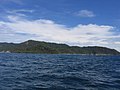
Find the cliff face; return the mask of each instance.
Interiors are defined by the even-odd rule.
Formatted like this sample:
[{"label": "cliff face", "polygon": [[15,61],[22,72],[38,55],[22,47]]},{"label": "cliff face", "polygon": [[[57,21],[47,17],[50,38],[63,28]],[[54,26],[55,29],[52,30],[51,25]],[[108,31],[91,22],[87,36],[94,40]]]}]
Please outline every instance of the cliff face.
[{"label": "cliff face", "polygon": [[51,54],[95,54],[93,55],[98,54],[102,54],[102,55],[104,54],[107,55],[105,54],[110,55],[116,55],[120,54],[120,52],[117,51],[117,50],[104,47],[92,46],[94,47],[83,47],[73,46],[69,46],[65,44],[61,44],[51,43],[38,41],[28,40],[28,41],[21,43],[17,44],[11,43],[0,43],[0,52],[4,51],[8,51],[18,53],[36,53]]}]

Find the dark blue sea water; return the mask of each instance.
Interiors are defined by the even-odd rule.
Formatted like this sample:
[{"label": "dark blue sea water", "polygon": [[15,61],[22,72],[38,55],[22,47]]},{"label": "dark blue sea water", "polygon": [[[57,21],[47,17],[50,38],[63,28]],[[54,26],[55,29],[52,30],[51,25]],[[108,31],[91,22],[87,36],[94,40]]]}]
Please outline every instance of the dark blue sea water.
[{"label": "dark blue sea water", "polygon": [[5,53],[7,54],[0,54],[0,90],[120,90],[120,56],[91,56],[83,55],[85,56],[79,55],[59,55],[39,54],[9,54]]}]

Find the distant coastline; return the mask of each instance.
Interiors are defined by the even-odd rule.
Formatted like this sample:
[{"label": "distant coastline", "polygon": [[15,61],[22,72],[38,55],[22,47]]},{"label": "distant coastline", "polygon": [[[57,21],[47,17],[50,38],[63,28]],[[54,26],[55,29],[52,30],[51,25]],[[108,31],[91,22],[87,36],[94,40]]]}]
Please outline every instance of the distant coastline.
[{"label": "distant coastline", "polygon": [[116,51],[118,50],[107,48],[108,47],[93,46],[83,47],[73,46],[69,46],[65,44],[62,44],[52,43],[40,41],[29,40],[18,44],[14,43],[0,43],[0,53],[32,53],[47,54],[73,54],[88,55],[120,55],[120,52]]},{"label": "distant coastline", "polygon": [[0,53],[12,53],[9,51],[0,51]]}]

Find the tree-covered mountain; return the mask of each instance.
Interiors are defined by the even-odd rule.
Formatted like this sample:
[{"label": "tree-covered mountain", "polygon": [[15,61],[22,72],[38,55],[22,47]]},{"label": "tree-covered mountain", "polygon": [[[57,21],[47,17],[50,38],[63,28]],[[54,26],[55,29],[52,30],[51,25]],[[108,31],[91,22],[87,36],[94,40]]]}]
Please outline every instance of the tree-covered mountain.
[{"label": "tree-covered mountain", "polygon": [[107,55],[105,54],[110,55],[116,55],[120,54],[120,52],[117,51],[117,50],[104,47],[92,46],[93,47],[88,46],[90,47],[83,47],[73,46],[69,46],[65,44],[60,44],[52,43],[37,41],[32,40],[28,40],[28,41],[21,43],[17,44],[13,43],[0,43],[0,52],[4,52],[9,51],[15,53],[35,53],[50,54],[93,54],[91,55],[95,54],[93,55],[97,54],[102,55],[104,54]]}]

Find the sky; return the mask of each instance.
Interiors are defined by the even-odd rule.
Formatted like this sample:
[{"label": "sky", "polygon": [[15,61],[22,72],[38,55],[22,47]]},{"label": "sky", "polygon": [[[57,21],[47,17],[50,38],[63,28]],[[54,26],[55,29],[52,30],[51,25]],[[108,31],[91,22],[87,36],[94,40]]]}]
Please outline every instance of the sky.
[{"label": "sky", "polygon": [[0,42],[11,42],[18,43],[23,42],[27,40],[34,40],[51,42],[60,43],[64,43],[73,46],[101,46],[119,50],[120,52],[120,0],[0,0]]}]

